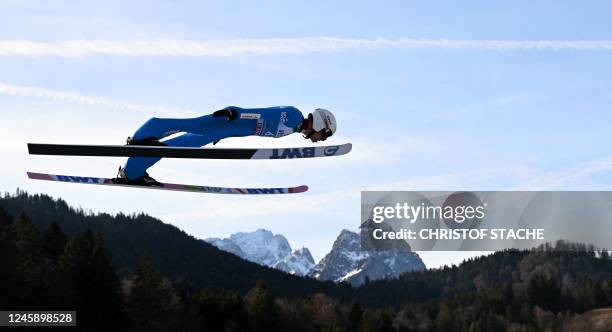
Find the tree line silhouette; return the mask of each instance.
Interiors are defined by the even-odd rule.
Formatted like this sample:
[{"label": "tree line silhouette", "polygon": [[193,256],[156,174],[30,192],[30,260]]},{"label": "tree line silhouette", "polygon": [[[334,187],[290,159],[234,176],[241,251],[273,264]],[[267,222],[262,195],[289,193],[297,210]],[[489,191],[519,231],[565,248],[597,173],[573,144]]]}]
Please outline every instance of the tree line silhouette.
[{"label": "tree line silhouette", "polygon": [[[598,251],[586,245],[562,242],[528,251],[508,250],[469,260],[457,266],[403,274],[398,278],[367,282],[357,290],[345,284],[320,283],[314,280],[292,276],[247,262],[217,249],[153,218],[143,215],[130,216],[87,213],[80,209],[71,209],[65,202],[45,196],[19,192],[15,195],[5,195],[0,200],[0,310],[77,310],[77,329],[84,331],[331,331],[475,331],[508,330],[519,331],[560,330],[580,314],[592,309],[612,306],[612,260],[607,251]],[[202,257],[187,262],[198,262],[197,273],[191,274],[180,260],[193,255]],[[216,265],[221,260],[230,260],[227,265]]]}]

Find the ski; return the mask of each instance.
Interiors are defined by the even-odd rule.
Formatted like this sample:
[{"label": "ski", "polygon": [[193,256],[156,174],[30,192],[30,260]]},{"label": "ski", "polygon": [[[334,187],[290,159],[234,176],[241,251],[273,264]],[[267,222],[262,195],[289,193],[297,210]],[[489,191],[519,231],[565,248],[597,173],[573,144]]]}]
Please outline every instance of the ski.
[{"label": "ski", "polygon": [[71,183],[90,184],[110,186],[117,186],[137,188],[167,190],[192,192],[203,193],[226,194],[246,194],[250,195],[273,194],[283,194],[302,193],[308,191],[308,186],[304,185],[295,187],[275,188],[233,188],[193,185],[165,183],[161,183],[161,186],[150,186],[123,184],[114,183],[113,179],[92,177],[60,175],[41,173],[27,172],[28,178],[36,180],[43,180],[65,182]]},{"label": "ski", "polygon": [[150,157],[173,158],[218,159],[291,159],[338,156],[350,153],[353,144],[349,143],[339,145],[312,147],[272,148],[248,149],[222,148],[202,148],[155,146],[137,146],[133,145],[127,146],[103,145],[74,145],[52,144],[28,143],[29,154],[36,155],[90,156],[119,157]]}]

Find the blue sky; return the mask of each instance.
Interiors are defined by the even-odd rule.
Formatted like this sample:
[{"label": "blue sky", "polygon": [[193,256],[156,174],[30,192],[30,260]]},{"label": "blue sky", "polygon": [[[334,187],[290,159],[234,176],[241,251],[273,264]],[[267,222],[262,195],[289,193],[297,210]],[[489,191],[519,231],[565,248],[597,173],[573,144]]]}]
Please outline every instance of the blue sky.
[{"label": "blue sky", "polygon": [[[192,2],[114,1],[100,3],[4,1],[0,4],[0,109],[3,137],[0,147],[5,159],[2,190],[14,191],[16,187],[61,197],[74,205],[98,211],[147,212],[198,237],[223,237],[235,232],[264,228],[286,235],[293,247],[308,246],[317,260],[325,254],[342,228],[355,229],[359,222],[359,191],[364,190],[490,190],[531,189],[608,190],[612,188],[611,132],[612,40],[611,4],[606,1],[512,1],[394,1],[374,3],[367,1],[243,1]],[[354,142],[352,155],[326,160],[237,162],[164,160],[149,172],[165,182],[226,186],[277,186],[307,184],[312,188],[307,194],[284,197],[234,197],[92,187],[27,181],[25,171],[113,177],[122,158],[64,158],[26,155],[25,142],[119,144],[150,116],[185,116],[208,113],[228,105],[251,107],[294,105],[306,113],[317,106],[335,111],[340,128],[330,143]],[[280,139],[246,138],[225,140],[218,146],[293,146],[309,144],[297,135]],[[428,267],[456,261],[465,254],[422,254]],[[419,40],[430,46],[417,46]]]}]

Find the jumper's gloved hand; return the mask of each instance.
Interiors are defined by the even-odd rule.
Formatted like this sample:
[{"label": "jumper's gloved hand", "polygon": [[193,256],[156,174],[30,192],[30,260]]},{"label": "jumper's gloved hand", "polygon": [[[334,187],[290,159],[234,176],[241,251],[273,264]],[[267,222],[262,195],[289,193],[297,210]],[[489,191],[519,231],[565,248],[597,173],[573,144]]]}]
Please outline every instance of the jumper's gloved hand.
[{"label": "jumper's gloved hand", "polygon": [[230,122],[234,120],[238,117],[238,111],[234,109],[226,108],[227,109],[222,109],[214,112],[213,115],[215,117],[226,117],[228,118],[228,122]]}]

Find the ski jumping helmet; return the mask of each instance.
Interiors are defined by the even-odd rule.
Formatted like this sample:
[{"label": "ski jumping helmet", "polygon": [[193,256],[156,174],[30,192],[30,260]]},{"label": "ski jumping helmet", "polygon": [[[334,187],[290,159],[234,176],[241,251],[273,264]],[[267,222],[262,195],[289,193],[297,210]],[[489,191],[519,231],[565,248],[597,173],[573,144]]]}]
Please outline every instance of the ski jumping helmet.
[{"label": "ski jumping helmet", "polygon": [[335,117],[329,110],[321,108],[317,108],[311,113],[313,126],[312,127],[315,132],[318,132],[322,130],[325,138],[332,136],[335,133],[337,125]]}]

